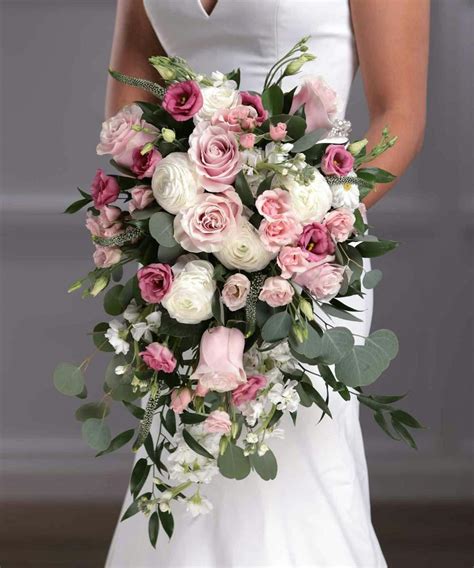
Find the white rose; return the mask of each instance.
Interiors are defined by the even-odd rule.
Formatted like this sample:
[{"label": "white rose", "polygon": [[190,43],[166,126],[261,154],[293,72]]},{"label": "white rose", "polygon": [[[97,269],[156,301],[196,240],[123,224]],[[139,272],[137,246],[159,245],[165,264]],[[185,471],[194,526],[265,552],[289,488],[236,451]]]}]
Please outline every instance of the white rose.
[{"label": "white rose", "polygon": [[217,111],[234,108],[239,104],[240,100],[239,92],[236,88],[235,82],[227,82],[221,86],[214,86],[202,87],[201,91],[203,98],[203,105],[199,112],[194,117],[194,121],[196,124],[204,120],[209,121]]},{"label": "white rose", "polygon": [[[354,210],[359,206],[360,200],[360,194],[358,185],[346,181],[346,182],[331,185],[332,197],[332,206],[335,208],[345,207]],[[357,177],[355,173],[353,172],[346,177]]]},{"label": "white rose", "polygon": [[282,184],[290,192],[292,208],[298,221],[303,222],[320,222],[331,207],[332,199],[332,193],[329,185],[322,174],[318,170],[314,169],[314,176],[307,186],[299,183],[292,177],[288,176],[283,180]]},{"label": "white rose", "polygon": [[204,192],[200,186],[197,175],[187,153],[179,152],[168,154],[168,155],[159,162],[154,172],[152,179],[152,186],[153,194],[156,200],[161,207],[172,214],[176,214],[181,210],[189,207],[195,203],[198,195]]},{"label": "white rose", "polygon": [[168,312],[171,317],[184,324],[194,324],[203,321],[212,317],[212,299],[216,288],[216,284],[213,278],[214,267],[210,262],[202,260],[191,260],[184,267],[176,277],[172,285],[171,289],[162,301],[162,304]]},{"label": "white rose", "polygon": [[217,258],[226,268],[244,270],[249,272],[253,272],[264,269],[276,255],[265,249],[261,241],[259,233],[250,222],[244,219],[240,225],[226,240],[222,249],[214,254]]}]

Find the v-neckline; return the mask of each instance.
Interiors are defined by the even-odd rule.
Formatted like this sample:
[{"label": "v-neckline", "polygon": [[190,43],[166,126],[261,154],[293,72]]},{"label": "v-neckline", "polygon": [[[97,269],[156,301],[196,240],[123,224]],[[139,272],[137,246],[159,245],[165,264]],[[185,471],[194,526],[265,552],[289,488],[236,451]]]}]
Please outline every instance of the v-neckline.
[{"label": "v-neckline", "polygon": [[223,0],[218,0],[212,8],[210,12],[207,11],[203,4],[203,0],[194,0],[196,1],[201,12],[205,17],[208,20],[212,19],[216,12],[216,11]]}]

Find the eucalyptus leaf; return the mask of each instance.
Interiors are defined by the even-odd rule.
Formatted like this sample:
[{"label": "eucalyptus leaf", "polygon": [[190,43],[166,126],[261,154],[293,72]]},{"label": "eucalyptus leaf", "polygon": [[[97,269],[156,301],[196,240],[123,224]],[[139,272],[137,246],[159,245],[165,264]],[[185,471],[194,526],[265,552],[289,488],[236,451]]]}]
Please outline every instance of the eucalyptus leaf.
[{"label": "eucalyptus leaf", "polygon": [[111,437],[110,428],[103,419],[90,418],[82,423],[82,435],[84,439],[88,444],[91,447],[99,452],[104,450],[110,445]]},{"label": "eucalyptus leaf", "polygon": [[294,142],[291,152],[295,154],[308,150],[314,146],[324,135],[324,129],[319,129],[308,133],[303,136]]},{"label": "eucalyptus leaf", "polygon": [[122,303],[122,293],[124,286],[119,284],[118,284],[107,291],[104,297],[104,309],[106,313],[113,316],[117,316],[121,314],[127,306]]},{"label": "eucalyptus leaf", "polygon": [[161,245],[168,247],[175,247],[177,243],[174,237],[173,219],[174,219],[172,215],[166,212],[160,212],[153,214],[149,221],[149,231],[152,237]]},{"label": "eucalyptus leaf", "polygon": [[69,363],[59,363],[56,368],[53,375],[53,380],[55,388],[64,395],[71,396],[77,396],[81,394],[85,386],[84,377],[81,369],[78,367]]},{"label": "eucalyptus leaf", "polygon": [[183,254],[184,250],[180,245],[176,243],[175,246],[169,247],[161,245],[159,246],[157,256],[159,261],[164,263],[171,264],[182,254]]},{"label": "eucalyptus leaf", "polygon": [[130,429],[121,433],[112,439],[108,447],[104,450],[98,453],[96,456],[97,457],[111,453],[119,449],[128,443],[133,437],[135,431],[134,429]]},{"label": "eucalyptus leaf", "polygon": [[263,339],[268,342],[274,342],[288,337],[291,329],[292,319],[289,313],[285,311],[279,312],[273,315],[266,321],[261,330],[261,334]]},{"label": "eucalyptus leaf", "polygon": [[250,472],[250,461],[249,457],[244,455],[243,449],[230,442],[227,447],[224,453],[218,457],[218,465],[220,473],[226,478],[241,480],[248,476]]},{"label": "eucalyptus leaf", "polygon": [[262,457],[257,453],[250,455],[250,461],[251,465],[262,479],[268,481],[276,478],[278,470],[277,462],[275,456],[269,448]]},{"label": "eucalyptus leaf", "polygon": [[316,358],[320,356],[322,347],[322,341],[321,337],[317,332],[312,326],[308,325],[307,329],[308,337],[301,343],[294,338],[293,333],[290,337],[290,344],[292,348],[296,353],[301,355],[307,359],[311,360]]},{"label": "eucalyptus leaf", "polygon": [[327,364],[334,364],[338,362],[351,350],[354,345],[354,338],[349,329],[342,327],[335,327],[328,330],[323,334],[321,344],[321,350],[319,357]]},{"label": "eucalyptus leaf", "polygon": [[113,352],[114,348],[111,345],[108,340],[105,336],[105,333],[109,327],[109,324],[105,322],[101,322],[95,326],[92,333],[92,337],[94,344],[97,348],[99,350],[103,352]]},{"label": "eucalyptus leaf", "polygon": [[382,278],[382,271],[378,269],[373,269],[365,274],[363,280],[363,284],[366,289],[372,289],[376,287],[381,280]]},{"label": "eucalyptus leaf", "polygon": [[110,407],[103,402],[92,402],[81,405],[76,411],[75,414],[75,418],[79,421],[83,422],[90,418],[97,418],[101,419],[109,415],[110,411]]}]

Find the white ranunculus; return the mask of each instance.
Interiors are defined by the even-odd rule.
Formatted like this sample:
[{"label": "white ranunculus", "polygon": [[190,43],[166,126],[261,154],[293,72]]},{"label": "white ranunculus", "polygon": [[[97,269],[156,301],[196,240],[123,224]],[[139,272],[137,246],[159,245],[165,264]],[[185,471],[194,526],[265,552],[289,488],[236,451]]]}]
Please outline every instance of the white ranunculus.
[{"label": "white ranunculus", "polygon": [[298,183],[293,177],[289,176],[283,178],[282,185],[290,192],[292,208],[298,221],[303,222],[320,222],[331,207],[332,199],[332,193],[330,188],[323,175],[315,168],[312,180],[306,185]]},{"label": "white ranunculus", "polygon": [[196,201],[197,196],[203,192],[193,165],[189,158],[187,153],[181,152],[170,153],[158,163],[154,172],[152,179],[152,188],[154,197],[160,206],[167,211],[173,214],[177,214],[180,210],[192,206]]},{"label": "white ranunculus", "polygon": [[212,299],[216,288],[216,284],[213,278],[214,267],[210,262],[202,260],[190,260],[176,277],[172,285],[171,289],[162,301],[162,304],[168,312],[171,317],[184,324],[194,324],[208,319],[212,317]]},{"label": "white ranunculus", "polygon": [[240,100],[239,92],[236,87],[236,83],[232,81],[229,81],[221,86],[214,86],[202,87],[201,91],[203,98],[203,105],[199,112],[194,117],[194,121],[196,124],[204,120],[209,121],[217,111],[234,108],[239,104]]},{"label": "white ranunculus", "polygon": [[[351,183],[346,181],[346,182],[331,185],[332,195],[332,206],[335,208],[346,207],[353,211],[359,206],[360,200],[360,194],[358,186],[356,183]],[[355,173],[351,173],[346,177],[357,177]]]},{"label": "white ranunculus", "polygon": [[248,220],[244,219],[240,225],[227,239],[222,249],[214,254],[221,263],[228,269],[233,269],[244,270],[248,272],[253,272],[264,269],[276,255],[266,250],[261,241],[259,233],[255,228]]}]

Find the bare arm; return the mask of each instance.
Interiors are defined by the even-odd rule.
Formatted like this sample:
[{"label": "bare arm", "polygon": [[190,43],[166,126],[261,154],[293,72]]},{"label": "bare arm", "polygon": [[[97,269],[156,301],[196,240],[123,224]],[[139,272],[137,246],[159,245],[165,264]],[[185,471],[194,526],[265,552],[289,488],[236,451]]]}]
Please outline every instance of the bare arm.
[{"label": "bare arm", "polygon": [[[429,0],[351,0],[351,11],[362,75],[370,116],[370,124],[366,137],[369,141],[369,149],[379,141],[382,129],[387,125],[392,135],[399,136],[398,144],[369,164],[389,171],[398,176],[404,172],[422,146],[425,124],[427,75],[429,36]],[[378,185],[364,200],[367,207],[374,205],[394,184]]]},{"label": "bare arm", "polygon": [[[153,55],[166,55],[149,21],[142,2],[138,0],[118,0],[110,66],[114,70],[130,75],[158,82],[159,77],[157,73],[148,62],[148,58]],[[137,100],[155,102],[155,96],[138,89],[124,85],[109,77],[107,86],[106,105],[106,118],[114,115],[125,105]]]}]

